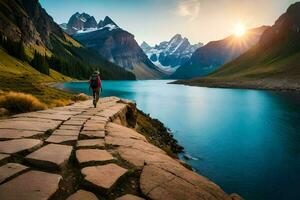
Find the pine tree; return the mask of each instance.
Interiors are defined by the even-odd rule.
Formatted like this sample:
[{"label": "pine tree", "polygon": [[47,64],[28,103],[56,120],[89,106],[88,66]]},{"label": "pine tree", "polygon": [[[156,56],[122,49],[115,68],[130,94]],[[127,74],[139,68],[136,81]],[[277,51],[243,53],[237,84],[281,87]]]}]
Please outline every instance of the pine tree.
[{"label": "pine tree", "polygon": [[33,67],[40,72],[44,74],[49,75],[50,73],[49,69],[49,65],[47,61],[46,56],[44,56],[40,54],[36,51],[35,50],[34,57],[31,62],[32,63],[30,63],[32,67]]}]

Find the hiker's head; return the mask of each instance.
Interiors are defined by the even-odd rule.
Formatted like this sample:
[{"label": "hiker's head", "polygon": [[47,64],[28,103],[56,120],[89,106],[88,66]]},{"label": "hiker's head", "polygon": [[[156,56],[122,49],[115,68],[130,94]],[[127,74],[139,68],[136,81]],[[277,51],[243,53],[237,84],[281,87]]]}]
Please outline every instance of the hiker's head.
[{"label": "hiker's head", "polygon": [[98,71],[94,71],[93,74],[94,75],[100,76],[100,72]]}]

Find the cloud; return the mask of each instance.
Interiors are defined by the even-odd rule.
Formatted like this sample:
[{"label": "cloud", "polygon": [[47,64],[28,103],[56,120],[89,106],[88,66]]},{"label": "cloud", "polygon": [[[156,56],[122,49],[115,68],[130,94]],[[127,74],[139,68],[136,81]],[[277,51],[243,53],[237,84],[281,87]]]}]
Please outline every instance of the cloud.
[{"label": "cloud", "polygon": [[200,0],[181,0],[178,5],[177,10],[179,15],[184,17],[188,17],[191,21],[192,20],[196,19],[199,13],[200,9],[200,4],[201,4]]}]

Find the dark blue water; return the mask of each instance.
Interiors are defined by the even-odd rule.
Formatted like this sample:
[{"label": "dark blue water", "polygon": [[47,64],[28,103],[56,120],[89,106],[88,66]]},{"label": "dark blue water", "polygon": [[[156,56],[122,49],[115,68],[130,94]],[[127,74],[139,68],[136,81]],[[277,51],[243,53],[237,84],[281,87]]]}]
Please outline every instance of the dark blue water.
[{"label": "dark blue water", "polygon": [[[287,200],[300,199],[300,94],[284,93],[265,91],[229,89],[217,89],[165,84],[168,81],[104,81],[104,89],[103,96],[115,96],[135,100],[139,108],[153,117],[160,119],[167,126],[173,130],[175,137],[188,153],[196,159],[187,161],[201,174],[209,178],[218,184],[228,193],[236,192],[242,195],[245,199],[254,200]],[[89,93],[87,83],[67,83],[59,85],[61,88],[76,92],[82,92]]]}]

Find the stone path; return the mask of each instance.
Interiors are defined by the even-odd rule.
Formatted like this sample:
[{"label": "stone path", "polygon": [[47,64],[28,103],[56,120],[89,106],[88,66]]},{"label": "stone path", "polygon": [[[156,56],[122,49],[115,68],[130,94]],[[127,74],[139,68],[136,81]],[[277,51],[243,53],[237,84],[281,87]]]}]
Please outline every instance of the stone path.
[{"label": "stone path", "polygon": [[8,119],[0,120],[0,199],[17,200],[65,199],[70,200],[100,200],[104,199],[131,200],[154,199],[158,200],[213,199],[224,199],[228,200],[241,199],[236,194],[228,195],[218,186],[204,177],[197,174],[184,167],[181,162],[170,157],[162,150],[148,142],[144,136],[132,129],[126,127],[128,123],[127,117],[135,115],[129,107],[135,106],[131,102],[113,97],[100,99],[99,107],[93,109],[91,101],[80,102],[66,107],[60,107],[42,111],[16,115]]}]

